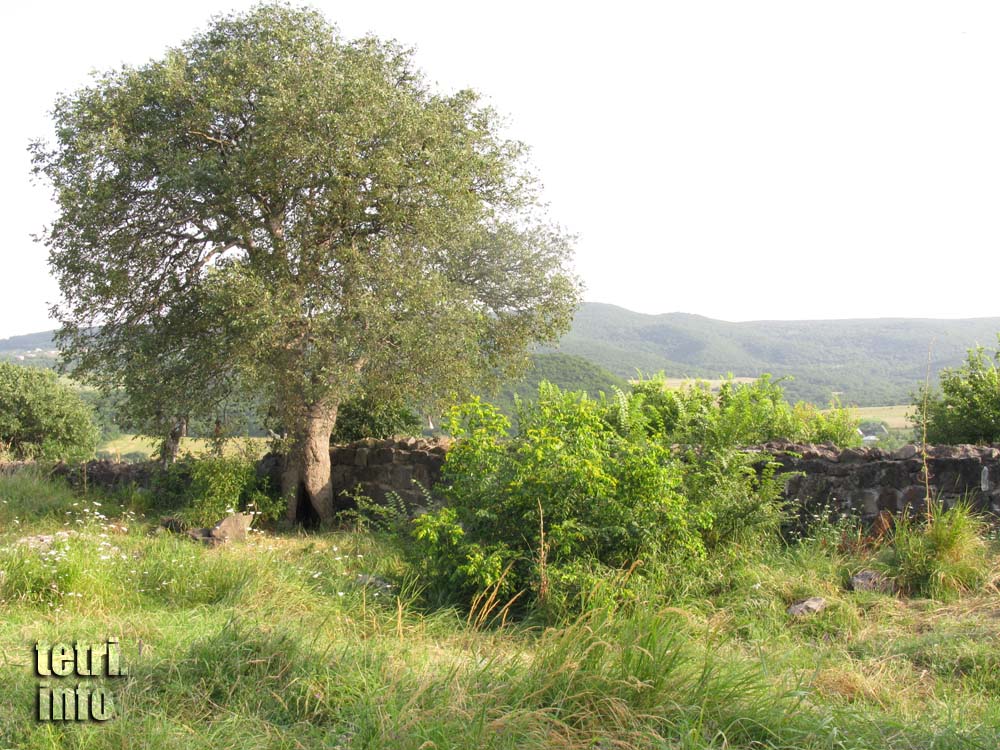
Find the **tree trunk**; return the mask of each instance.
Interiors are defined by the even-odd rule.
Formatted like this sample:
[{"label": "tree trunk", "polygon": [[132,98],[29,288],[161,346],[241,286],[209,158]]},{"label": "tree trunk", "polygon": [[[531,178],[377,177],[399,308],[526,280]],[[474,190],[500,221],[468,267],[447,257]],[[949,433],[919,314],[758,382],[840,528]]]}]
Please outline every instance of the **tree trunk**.
[{"label": "tree trunk", "polygon": [[187,433],[188,421],[186,417],[179,417],[175,421],[161,445],[160,452],[161,463],[164,469],[176,461],[179,450],[181,440]]},{"label": "tree trunk", "polygon": [[334,513],[334,501],[331,482],[330,439],[337,418],[337,404],[319,403],[310,406],[303,411],[304,416],[293,432],[293,442],[286,457],[282,477],[282,494],[288,501],[287,518],[294,523],[323,522],[331,519]]}]

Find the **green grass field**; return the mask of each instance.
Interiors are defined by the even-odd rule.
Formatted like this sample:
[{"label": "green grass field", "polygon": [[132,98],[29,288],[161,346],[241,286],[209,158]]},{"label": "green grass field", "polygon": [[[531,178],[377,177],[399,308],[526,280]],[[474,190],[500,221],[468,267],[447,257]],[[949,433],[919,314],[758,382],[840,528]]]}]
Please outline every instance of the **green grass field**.
[{"label": "green grass field", "polygon": [[901,405],[873,407],[850,407],[849,411],[856,417],[865,421],[884,421],[889,429],[903,429],[915,426],[910,418],[915,409],[911,404]]},{"label": "green grass field", "polygon": [[[0,748],[400,748],[412,750],[486,748],[803,748],[995,748],[1000,729],[1000,597],[992,590],[948,604],[845,590],[843,582],[853,563],[821,540],[778,550],[751,564],[723,560],[701,580],[652,585],[636,599],[612,610],[596,608],[558,627],[528,620],[499,626],[451,609],[427,609],[395,542],[361,532],[255,533],[249,541],[211,549],[163,531],[99,494],[82,497],[31,474],[0,478],[0,651],[5,656],[0,694]],[[110,635],[119,638],[129,675],[104,679],[114,698],[117,715],[107,722],[38,722],[35,717],[40,678],[32,670],[35,642],[105,641]],[[788,603],[815,594],[828,599],[827,610],[802,620],[786,615]],[[18,541],[27,535],[75,531],[41,549]],[[387,580],[393,588],[363,584],[359,574]],[[77,677],[48,680],[76,687]]]},{"label": "green grass field", "polygon": [[[676,389],[692,386],[696,383],[700,383],[707,384],[710,390],[717,391],[723,383],[730,381],[726,379],[665,377],[664,382],[667,388]],[[748,377],[732,377],[731,382],[745,384],[750,384],[756,382],[756,378]],[[637,382],[632,379],[631,383]]]},{"label": "green grass field", "polygon": [[[98,446],[97,451],[119,457],[131,454],[139,453],[149,456],[156,452],[156,442],[152,439],[130,434],[124,434],[113,440],[107,441]],[[211,442],[206,439],[185,437],[181,439],[180,455],[199,455],[211,451]],[[226,455],[234,455],[242,450],[243,445],[249,440],[262,456],[266,452],[268,442],[266,438],[255,437],[234,439],[228,442],[225,449]]]}]

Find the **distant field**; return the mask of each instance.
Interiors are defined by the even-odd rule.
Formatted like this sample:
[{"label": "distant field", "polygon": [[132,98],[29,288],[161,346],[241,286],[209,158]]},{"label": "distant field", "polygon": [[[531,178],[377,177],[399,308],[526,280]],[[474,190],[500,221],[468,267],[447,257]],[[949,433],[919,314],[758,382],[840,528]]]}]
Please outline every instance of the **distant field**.
[{"label": "distant field", "polygon": [[[100,445],[97,450],[119,456],[131,453],[143,453],[148,456],[155,452],[155,441],[135,435],[124,434],[120,437]],[[208,440],[197,438],[183,438],[181,442],[180,455],[198,454],[210,451],[211,445]],[[225,451],[227,455],[234,455],[240,451],[244,442],[248,438],[240,438],[228,441]],[[267,438],[249,438],[257,449],[258,455],[261,456],[267,451]]]},{"label": "distant field", "polygon": [[[663,380],[669,389],[677,389],[683,387],[692,385],[697,382],[701,383],[705,383],[714,391],[719,389],[723,383],[728,381],[724,379],[694,378],[672,378],[668,377]],[[732,377],[731,382],[746,384],[755,382],[757,378],[749,377]],[[632,379],[632,383],[637,382]]]},{"label": "distant field", "polygon": [[907,415],[914,410],[912,404],[875,407],[853,407],[849,409],[852,414],[861,420],[884,421],[889,429],[904,429],[914,426]]}]

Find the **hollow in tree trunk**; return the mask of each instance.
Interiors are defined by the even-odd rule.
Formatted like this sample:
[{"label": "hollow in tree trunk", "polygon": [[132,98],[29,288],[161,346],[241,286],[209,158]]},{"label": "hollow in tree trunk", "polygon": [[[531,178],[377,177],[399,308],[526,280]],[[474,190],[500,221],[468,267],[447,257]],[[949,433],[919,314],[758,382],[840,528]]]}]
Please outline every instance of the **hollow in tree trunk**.
[{"label": "hollow in tree trunk", "polygon": [[282,477],[282,494],[288,501],[287,518],[293,522],[302,522],[308,519],[323,522],[332,518],[334,510],[331,480],[330,441],[337,415],[337,406],[321,403],[304,408],[302,418],[292,434],[293,442],[286,457]]}]

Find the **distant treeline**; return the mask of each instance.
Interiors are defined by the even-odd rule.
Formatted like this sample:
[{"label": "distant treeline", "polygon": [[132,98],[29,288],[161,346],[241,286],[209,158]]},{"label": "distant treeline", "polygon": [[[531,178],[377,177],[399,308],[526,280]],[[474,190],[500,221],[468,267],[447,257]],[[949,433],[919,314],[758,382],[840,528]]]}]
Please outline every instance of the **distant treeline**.
[{"label": "distant treeline", "polygon": [[[717,379],[729,373],[739,377],[758,377],[767,373],[779,380],[789,401],[806,401],[825,407],[835,395],[846,405],[871,406],[909,403],[926,378],[930,353],[930,380],[935,383],[941,368],[960,366],[969,347],[993,344],[1000,329],[1000,318],[959,320],[885,319],[817,321],[762,321],[733,323],[687,314],[644,315],[611,305],[585,302],[578,310],[572,328],[555,349],[540,349],[524,378],[503,388],[498,394],[485,394],[510,414],[515,394],[524,396],[535,393],[540,380],[549,380],[564,389],[585,391],[593,396],[636,377],[639,372],[650,374],[662,371],[669,377]],[[14,360],[23,365],[50,367],[56,362],[48,352],[54,348],[51,331],[0,339],[0,360]]]}]

